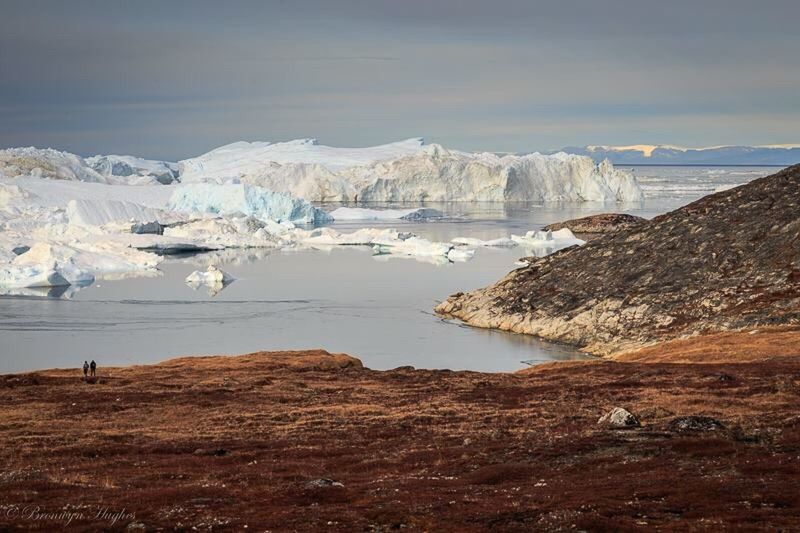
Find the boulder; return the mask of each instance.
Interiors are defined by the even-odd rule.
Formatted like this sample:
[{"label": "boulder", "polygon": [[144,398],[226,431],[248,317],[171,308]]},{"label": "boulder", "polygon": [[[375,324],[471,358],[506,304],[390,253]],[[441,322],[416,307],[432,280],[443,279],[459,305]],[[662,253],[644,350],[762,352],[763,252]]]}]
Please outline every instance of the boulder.
[{"label": "boulder", "polygon": [[598,424],[605,425],[614,428],[631,428],[640,427],[640,423],[637,417],[624,408],[615,407],[598,419]]},{"label": "boulder", "polygon": [[725,425],[721,422],[711,417],[705,416],[692,415],[674,418],[668,425],[669,430],[677,432],[697,432],[720,431],[725,430]]}]

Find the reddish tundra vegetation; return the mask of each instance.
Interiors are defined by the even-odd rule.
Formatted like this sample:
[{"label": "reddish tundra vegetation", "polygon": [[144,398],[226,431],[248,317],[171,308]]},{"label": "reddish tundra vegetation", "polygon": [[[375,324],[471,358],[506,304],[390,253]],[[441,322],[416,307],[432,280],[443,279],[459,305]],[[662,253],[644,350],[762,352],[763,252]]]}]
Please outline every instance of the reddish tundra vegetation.
[{"label": "reddish tundra vegetation", "polygon": [[[800,330],[787,328],[777,331],[732,333],[737,350],[757,352],[758,357],[698,363],[686,362],[686,351],[703,352],[703,338],[615,361],[603,360],[542,365],[513,375],[402,368],[390,371],[369,371],[356,358],[319,351],[259,353],[236,357],[177,358],[157,365],[102,369],[97,384],[82,383],[79,370],[52,370],[0,376],[0,528],[52,531],[68,525],[69,530],[273,530],[385,531],[389,530],[512,531],[575,529],[637,530],[797,529],[800,525],[800,358]],[[614,407],[627,409],[639,424],[618,429],[597,420]],[[720,340],[711,336],[705,350],[715,352]],[[670,362],[671,350],[681,362]]]}]

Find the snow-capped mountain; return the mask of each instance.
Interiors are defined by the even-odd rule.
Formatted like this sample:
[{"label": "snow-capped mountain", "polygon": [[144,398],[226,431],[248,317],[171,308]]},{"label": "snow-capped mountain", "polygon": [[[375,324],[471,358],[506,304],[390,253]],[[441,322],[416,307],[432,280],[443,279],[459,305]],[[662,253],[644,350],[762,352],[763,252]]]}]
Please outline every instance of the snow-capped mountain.
[{"label": "snow-capped mountain", "polygon": [[567,147],[560,150],[568,153],[588,156],[598,162],[608,158],[613,164],[700,165],[775,165],[786,166],[800,162],[800,145],[781,145],[749,146],[718,146],[702,148],[691,148],[669,145],[646,145],[608,146],[592,145],[581,147]]}]

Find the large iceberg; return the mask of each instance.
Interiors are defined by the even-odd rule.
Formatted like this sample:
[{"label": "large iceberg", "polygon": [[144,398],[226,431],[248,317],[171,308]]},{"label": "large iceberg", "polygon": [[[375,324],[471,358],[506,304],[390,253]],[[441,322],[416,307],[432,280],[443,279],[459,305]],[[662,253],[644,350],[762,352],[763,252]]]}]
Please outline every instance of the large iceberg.
[{"label": "large iceberg", "polygon": [[355,149],[335,148],[319,145],[313,139],[280,143],[235,143],[179,163],[181,181],[224,183],[234,181],[261,186],[270,190],[292,194],[310,201],[382,202],[470,201],[640,201],[644,195],[632,174],[616,170],[608,160],[595,165],[590,157],[559,153],[555,154],[499,155],[491,153],[471,153],[446,149],[439,145],[425,145],[420,138],[369,148]]},{"label": "large iceberg", "polygon": [[199,184],[181,185],[174,190],[169,202],[169,208],[176,211],[210,213],[225,215],[243,214],[253,216],[263,220],[284,221],[307,223],[320,223],[332,220],[329,215],[305,201],[286,194],[274,192],[260,187],[232,183],[230,184]]}]

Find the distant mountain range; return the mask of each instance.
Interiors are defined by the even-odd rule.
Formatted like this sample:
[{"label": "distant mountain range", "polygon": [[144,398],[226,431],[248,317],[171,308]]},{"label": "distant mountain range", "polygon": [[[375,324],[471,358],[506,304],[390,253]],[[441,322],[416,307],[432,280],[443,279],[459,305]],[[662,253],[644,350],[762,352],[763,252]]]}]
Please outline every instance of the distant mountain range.
[{"label": "distant mountain range", "polygon": [[597,146],[593,145],[581,147],[566,147],[561,150],[568,153],[588,156],[599,162],[607,158],[614,164],[631,165],[653,164],[674,165],[772,165],[786,166],[800,162],[800,144],[794,145],[749,146],[720,146],[701,148],[690,148],[667,145]]}]

